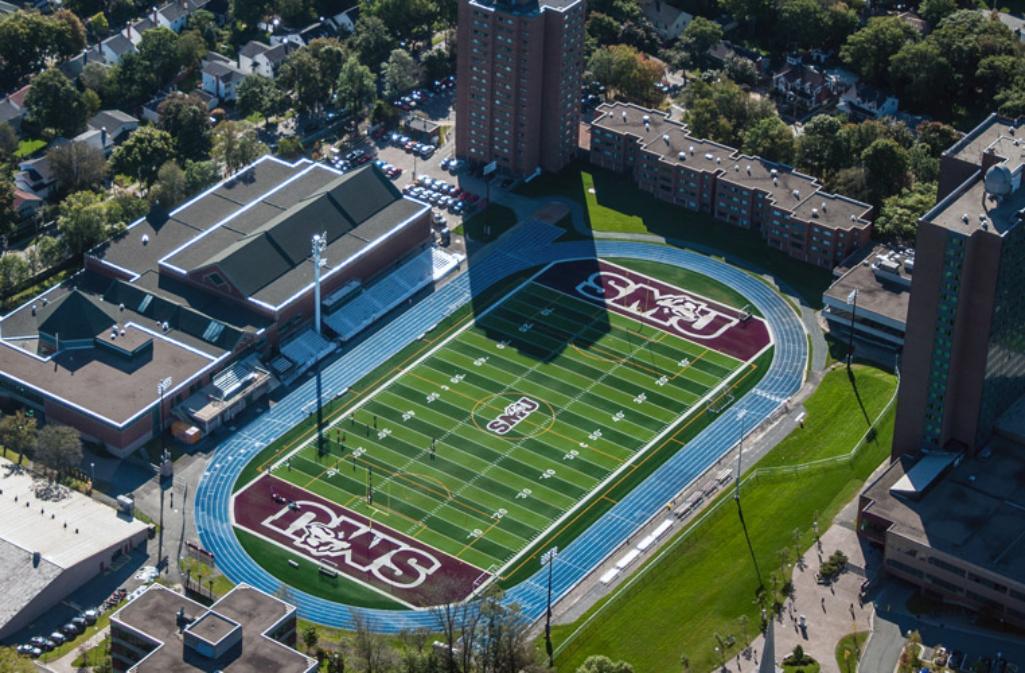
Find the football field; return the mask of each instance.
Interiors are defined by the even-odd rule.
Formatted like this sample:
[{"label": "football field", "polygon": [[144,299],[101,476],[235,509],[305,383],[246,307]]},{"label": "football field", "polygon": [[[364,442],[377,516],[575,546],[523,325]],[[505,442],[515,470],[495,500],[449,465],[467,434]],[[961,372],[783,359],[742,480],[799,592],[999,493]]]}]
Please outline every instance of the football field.
[{"label": "football field", "polygon": [[772,342],[763,320],[613,264],[567,262],[546,268],[377,389],[311,441],[281,459],[237,494],[233,514],[235,524],[273,543],[314,560],[329,573],[334,571],[416,607],[468,596],[508,568],[586,502],[599,497],[620,472],[707,402],[724,407],[732,398],[729,391]]}]

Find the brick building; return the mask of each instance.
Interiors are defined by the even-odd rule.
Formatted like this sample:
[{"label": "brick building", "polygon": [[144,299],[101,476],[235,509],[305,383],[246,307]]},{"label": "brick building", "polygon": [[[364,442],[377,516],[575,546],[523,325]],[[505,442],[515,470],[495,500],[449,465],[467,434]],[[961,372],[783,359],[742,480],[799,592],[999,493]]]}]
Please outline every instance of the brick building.
[{"label": "brick building", "polygon": [[857,249],[867,244],[871,238],[870,205],[825,192],[815,178],[800,173],[787,166],[743,154],[731,147],[690,136],[684,124],[670,120],[665,114],[633,105],[619,102],[600,106],[591,127],[590,156],[592,163],[610,170],[631,175],[639,188],[663,200],[693,210],[710,214],[719,220],[741,228],[759,230],[769,245],[796,259],[830,269]]},{"label": "brick building", "polygon": [[1025,469],[1025,295],[1021,290],[1025,277],[1025,191],[1020,188],[1025,159],[1021,141],[1022,121],[992,115],[941,155],[938,203],[919,220],[892,452],[894,463],[860,496],[859,531],[864,539],[883,547],[886,571],[918,586],[926,595],[978,611],[991,619],[1025,625],[1025,557],[1020,548],[1025,536],[1025,500],[1020,481]]},{"label": "brick building", "polygon": [[132,224],[123,234],[87,252],[83,271],[0,319],[0,397],[36,408],[47,419],[69,424],[118,455],[127,455],[171,423],[175,407],[211,383],[227,396],[246,397],[266,390],[266,377],[257,376],[243,364],[276,353],[280,343],[306,330],[313,313],[312,235],[326,235],[322,281],[324,297],[343,287],[364,287],[403,261],[424,251],[431,241],[430,206],[405,197],[374,166],[343,175],[323,165],[304,160],[291,164],[267,156],[165,216],[153,214]]},{"label": "brick building", "polygon": [[456,155],[478,166],[496,162],[498,170],[509,175],[524,176],[536,170],[559,171],[576,155],[583,54],[585,0],[459,0],[456,115]]}]

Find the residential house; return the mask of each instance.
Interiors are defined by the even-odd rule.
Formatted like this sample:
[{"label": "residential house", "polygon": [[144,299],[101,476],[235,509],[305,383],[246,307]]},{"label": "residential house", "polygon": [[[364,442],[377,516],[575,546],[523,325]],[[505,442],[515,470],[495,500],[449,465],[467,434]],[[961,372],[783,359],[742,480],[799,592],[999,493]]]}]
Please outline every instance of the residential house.
[{"label": "residential house", "polygon": [[16,12],[19,8],[11,3],[0,0],[0,16]]},{"label": "residential house", "polygon": [[202,89],[208,93],[215,96],[222,101],[234,101],[236,97],[236,91],[239,84],[245,77],[245,73],[239,69],[234,61],[214,52],[210,52],[203,62],[202,67]]},{"label": "residential house", "polygon": [[357,5],[345,11],[327,19],[327,23],[331,24],[336,31],[352,35],[355,31],[356,21],[358,20],[359,12],[359,6]]},{"label": "residential house", "polygon": [[692,15],[675,7],[665,0],[648,0],[642,3],[642,11],[663,40],[669,41],[678,39],[692,19]]},{"label": "residential house", "polygon": [[1005,12],[993,11],[986,9],[980,9],[980,11],[999,21],[1009,28],[1019,40],[1025,42],[1025,19]]},{"label": "residential house", "polygon": [[896,97],[876,88],[866,84],[855,84],[841,94],[838,109],[847,114],[854,120],[877,119],[888,116],[893,116],[897,113],[899,102]]},{"label": "residential house", "polygon": [[897,15],[899,19],[910,27],[921,36],[923,36],[928,32],[929,28],[928,22],[915,12],[910,11],[906,11]]},{"label": "residential house", "polygon": [[319,38],[332,36],[335,32],[334,25],[326,21],[322,22],[318,21],[298,31],[285,28],[279,28],[281,32],[271,35],[270,39],[271,45],[287,44],[291,44],[297,47],[305,46],[315,39]]},{"label": "residential house", "polygon": [[42,198],[32,193],[24,191],[20,189],[14,189],[14,197],[13,208],[18,220],[23,221],[30,219],[38,213],[44,202]]},{"label": "residential house", "polygon": [[131,30],[127,29],[104,40],[100,45],[100,55],[103,61],[109,65],[117,65],[126,54],[137,52],[136,43],[130,38],[128,34]]},{"label": "residential house", "polygon": [[45,156],[24,161],[19,164],[19,171],[15,176],[15,185],[16,189],[32,194],[41,199],[47,199],[52,193],[56,185],[56,180],[48,158]]},{"label": "residential house", "polygon": [[20,130],[21,124],[26,114],[25,108],[17,104],[13,99],[11,95],[0,100],[0,123],[8,123],[16,132]]},{"label": "residential house", "polygon": [[773,91],[784,101],[784,111],[795,115],[823,108],[836,100],[838,86],[835,79],[818,68],[804,63],[797,59],[788,57],[786,65],[778,72],[773,75]]},{"label": "residential house", "polygon": [[129,134],[138,128],[140,121],[134,117],[120,110],[113,109],[100,111],[88,121],[89,128],[95,130],[106,130],[111,142],[116,144],[126,139]]},{"label": "residential house", "polygon": [[68,142],[77,143],[81,143],[102,151],[105,156],[109,156],[113,150],[114,146],[113,140],[105,128],[95,129],[89,128],[73,138],[69,141],[64,139],[59,139],[51,143],[51,147],[57,146]]},{"label": "residential house", "polygon": [[711,67],[720,69],[725,67],[729,61],[735,58],[745,59],[751,61],[760,75],[767,75],[770,67],[770,62],[768,58],[757,52],[733,44],[726,40],[722,40],[708,49],[705,55],[706,60],[710,63]]},{"label": "residential house", "polygon": [[256,74],[272,79],[276,76],[278,68],[285,60],[288,54],[295,49],[293,43],[283,43],[272,46],[259,41],[253,40],[242,47],[239,52],[238,67],[245,75]]}]

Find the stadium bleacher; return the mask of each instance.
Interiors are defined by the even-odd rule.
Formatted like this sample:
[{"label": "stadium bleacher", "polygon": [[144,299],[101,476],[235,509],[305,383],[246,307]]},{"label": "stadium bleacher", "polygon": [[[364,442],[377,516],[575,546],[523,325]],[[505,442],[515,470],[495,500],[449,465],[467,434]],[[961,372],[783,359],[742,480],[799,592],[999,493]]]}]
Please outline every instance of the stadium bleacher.
[{"label": "stadium bleacher", "polygon": [[450,253],[438,248],[432,247],[418,254],[372,285],[325,318],[324,322],[344,341],[349,340],[420,290],[458,268],[463,256]]},{"label": "stadium bleacher", "polygon": [[283,383],[287,384],[299,377],[312,366],[339,348],[337,344],[316,333],[313,328],[309,328],[287,342],[280,347],[281,354],[297,365],[282,378]]}]

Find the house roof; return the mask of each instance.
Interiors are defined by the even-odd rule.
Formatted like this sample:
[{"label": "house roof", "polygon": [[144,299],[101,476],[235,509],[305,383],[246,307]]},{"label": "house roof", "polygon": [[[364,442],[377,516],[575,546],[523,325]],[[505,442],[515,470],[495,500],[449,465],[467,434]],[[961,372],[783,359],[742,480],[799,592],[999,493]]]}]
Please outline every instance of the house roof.
[{"label": "house roof", "polygon": [[25,116],[25,110],[8,98],[0,99],[0,122],[9,122],[21,118]]},{"label": "house roof", "polygon": [[108,38],[102,42],[103,46],[119,57],[131,52],[135,51],[135,47],[131,40],[120,33]]},{"label": "house roof", "polygon": [[239,55],[252,58],[269,50],[270,46],[258,40],[251,40],[242,47],[239,51]]},{"label": "house roof", "polygon": [[88,126],[94,129],[99,129],[106,128],[109,132],[113,133],[124,125],[133,124],[138,124],[139,120],[132,116],[120,110],[113,109],[100,111],[89,120]]},{"label": "house roof", "polygon": [[190,13],[190,9],[179,2],[172,2],[165,5],[158,10],[161,15],[169,22],[174,22],[187,15]]},{"label": "house roof", "polygon": [[26,99],[31,88],[31,84],[28,84],[8,96],[8,100],[14,103],[19,107],[24,108]]}]

